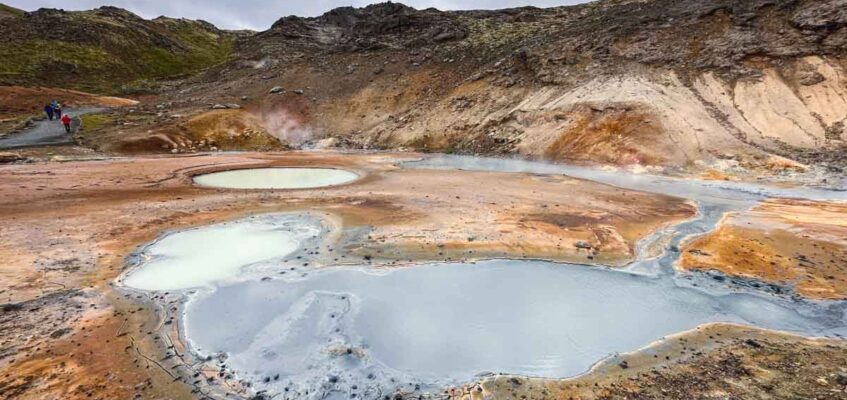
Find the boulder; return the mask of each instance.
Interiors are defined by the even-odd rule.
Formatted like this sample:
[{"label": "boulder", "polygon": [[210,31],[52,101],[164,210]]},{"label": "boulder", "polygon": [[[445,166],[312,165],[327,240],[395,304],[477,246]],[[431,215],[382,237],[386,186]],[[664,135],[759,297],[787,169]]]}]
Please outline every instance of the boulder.
[{"label": "boulder", "polygon": [[592,248],[591,244],[585,241],[578,241],[573,245],[578,249],[590,249]]}]

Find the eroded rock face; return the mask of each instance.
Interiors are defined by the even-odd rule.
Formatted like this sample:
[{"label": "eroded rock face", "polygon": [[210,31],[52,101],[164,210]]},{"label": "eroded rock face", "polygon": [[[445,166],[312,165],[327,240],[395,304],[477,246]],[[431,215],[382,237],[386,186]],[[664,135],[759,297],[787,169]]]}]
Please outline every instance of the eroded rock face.
[{"label": "eroded rock face", "polygon": [[847,1],[840,0],[825,2],[807,2],[798,8],[792,18],[792,22],[797,26],[803,29],[823,29],[833,31],[847,25]]},{"label": "eroded rock face", "polygon": [[[740,72],[753,70],[741,62],[752,56],[789,57],[844,51],[838,36],[845,23],[842,0],[779,3],[761,0],[730,1],[654,0],[645,2],[600,2],[568,7],[541,9],[531,7],[494,11],[441,12],[433,9],[417,10],[398,3],[383,3],[362,8],[342,7],[315,18],[286,17],[276,22],[270,30],[240,42],[245,53],[258,51],[267,55],[279,50],[303,49],[305,39],[313,40],[311,51],[353,51],[427,47],[444,42],[461,41],[453,46],[471,51],[469,55],[493,62],[501,57],[510,55],[536,73],[559,81],[564,78],[560,69],[590,61],[630,61],[644,64],[690,68],[721,68]],[[450,49],[435,49],[440,53],[452,53]]]},{"label": "eroded rock face", "polygon": [[[313,41],[327,50],[354,51],[376,50],[391,48],[413,48],[466,38],[468,32],[463,23],[451,14],[432,9],[420,11],[402,4],[389,2],[371,5],[363,8],[346,7],[336,8],[316,18],[285,17],[277,21],[270,30],[259,34],[263,42],[276,42],[276,46],[270,48],[284,47],[290,44],[287,40],[304,41]],[[255,44],[248,39],[243,42],[248,47]],[[267,51],[266,43],[260,44]]]},{"label": "eroded rock face", "polygon": [[[817,57],[808,57],[782,67],[763,70],[760,77],[735,80],[710,72],[690,77],[676,72],[651,70],[596,77],[575,86],[547,85],[530,89],[505,88],[481,82],[465,83],[442,99],[431,101],[428,108],[417,108],[400,117],[377,122],[358,136],[362,139],[387,147],[401,146],[439,151],[455,150],[478,153],[516,154],[557,161],[625,165],[674,167],[721,164],[729,172],[746,168],[772,168],[770,153],[786,155],[786,149],[820,150],[840,144],[843,121],[847,116],[844,70],[839,63]],[[803,163],[814,163],[814,156],[800,158]]]}]

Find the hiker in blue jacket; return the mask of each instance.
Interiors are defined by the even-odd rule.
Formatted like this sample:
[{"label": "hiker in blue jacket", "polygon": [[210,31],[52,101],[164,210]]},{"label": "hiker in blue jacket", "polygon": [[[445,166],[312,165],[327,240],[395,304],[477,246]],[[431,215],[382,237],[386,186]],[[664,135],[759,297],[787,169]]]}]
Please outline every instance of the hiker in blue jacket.
[{"label": "hiker in blue jacket", "polygon": [[45,105],[44,110],[47,115],[49,120],[52,121],[54,116],[54,112],[53,108],[50,104],[46,104],[48,105]]}]

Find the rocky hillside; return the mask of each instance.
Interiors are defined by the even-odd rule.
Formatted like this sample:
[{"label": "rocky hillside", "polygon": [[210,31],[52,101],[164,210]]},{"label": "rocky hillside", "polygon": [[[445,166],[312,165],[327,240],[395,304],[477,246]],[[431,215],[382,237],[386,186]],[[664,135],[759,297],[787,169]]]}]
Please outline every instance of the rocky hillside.
[{"label": "rocky hillside", "polygon": [[267,31],[238,39],[235,60],[184,82],[182,94],[166,97],[169,106],[182,112],[198,103],[239,103],[284,129],[268,128],[285,140],[293,130],[300,142],[307,131],[311,142],[370,148],[395,148],[487,154],[515,154],[558,161],[640,166],[714,174],[742,175],[751,169],[795,172],[825,165],[836,171],[843,164],[844,124],[847,119],[847,3],[843,0],[789,1],[607,0],[582,5],[547,9],[525,8],[497,11],[444,12],[432,9],[418,10],[391,2],[359,9],[341,7],[317,18],[283,17]]},{"label": "rocky hillside", "polygon": [[46,9],[26,13],[0,4],[0,83],[65,87],[95,92],[122,93],[148,92],[155,87],[154,80],[183,76],[226,61],[230,56],[235,33],[220,30],[206,22],[161,17],[154,20],[146,20],[125,10],[111,7],[103,7],[90,11],[74,12]]},{"label": "rocky hillside", "polygon": [[[529,7],[496,11],[461,11],[417,10],[394,2],[359,8],[338,8],[316,18],[283,17],[264,33],[233,35],[198,22],[166,20],[145,21],[111,7],[78,14],[45,10],[10,19],[28,27],[36,20],[58,17],[112,18],[131,28],[105,43],[80,41],[93,51],[109,51],[127,42],[154,43],[155,62],[121,63],[137,78],[175,75],[197,67],[225,61],[186,78],[170,82],[157,98],[135,109],[131,124],[89,139],[91,144],[110,151],[194,151],[198,132],[190,133],[190,123],[211,108],[232,109],[220,133],[233,137],[242,133],[231,127],[245,125],[275,136],[286,144],[514,155],[555,161],[651,168],[671,173],[702,174],[717,178],[754,174],[838,173],[844,168],[847,113],[847,0],[603,0],[582,5],[543,9]],[[54,57],[37,63],[18,56],[4,62],[18,65],[18,76],[52,76]],[[203,40],[176,41],[175,26],[189,26],[233,47],[227,62],[227,45],[202,47]],[[87,64],[74,62],[77,79],[107,79],[83,70]],[[105,37],[79,33],[72,37]]]}]

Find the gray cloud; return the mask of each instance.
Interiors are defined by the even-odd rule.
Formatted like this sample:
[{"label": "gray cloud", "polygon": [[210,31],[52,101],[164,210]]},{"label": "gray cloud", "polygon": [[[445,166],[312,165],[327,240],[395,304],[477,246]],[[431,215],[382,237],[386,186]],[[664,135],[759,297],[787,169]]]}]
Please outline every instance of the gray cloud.
[{"label": "gray cloud", "polygon": [[[336,7],[350,5],[360,7],[375,2],[366,0],[257,0],[249,1],[215,0],[76,0],[69,1],[53,0],[7,0],[6,4],[29,11],[42,7],[72,10],[81,10],[94,8],[104,5],[111,5],[127,9],[145,18],[154,18],[162,15],[206,20],[222,28],[265,30],[280,17],[289,15],[316,16]],[[408,0],[401,2],[419,9],[433,7],[444,10],[477,9],[495,9],[531,5],[539,7],[548,7],[586,2],[583,0],[486,0],[472,1],[450,0]]]}]

